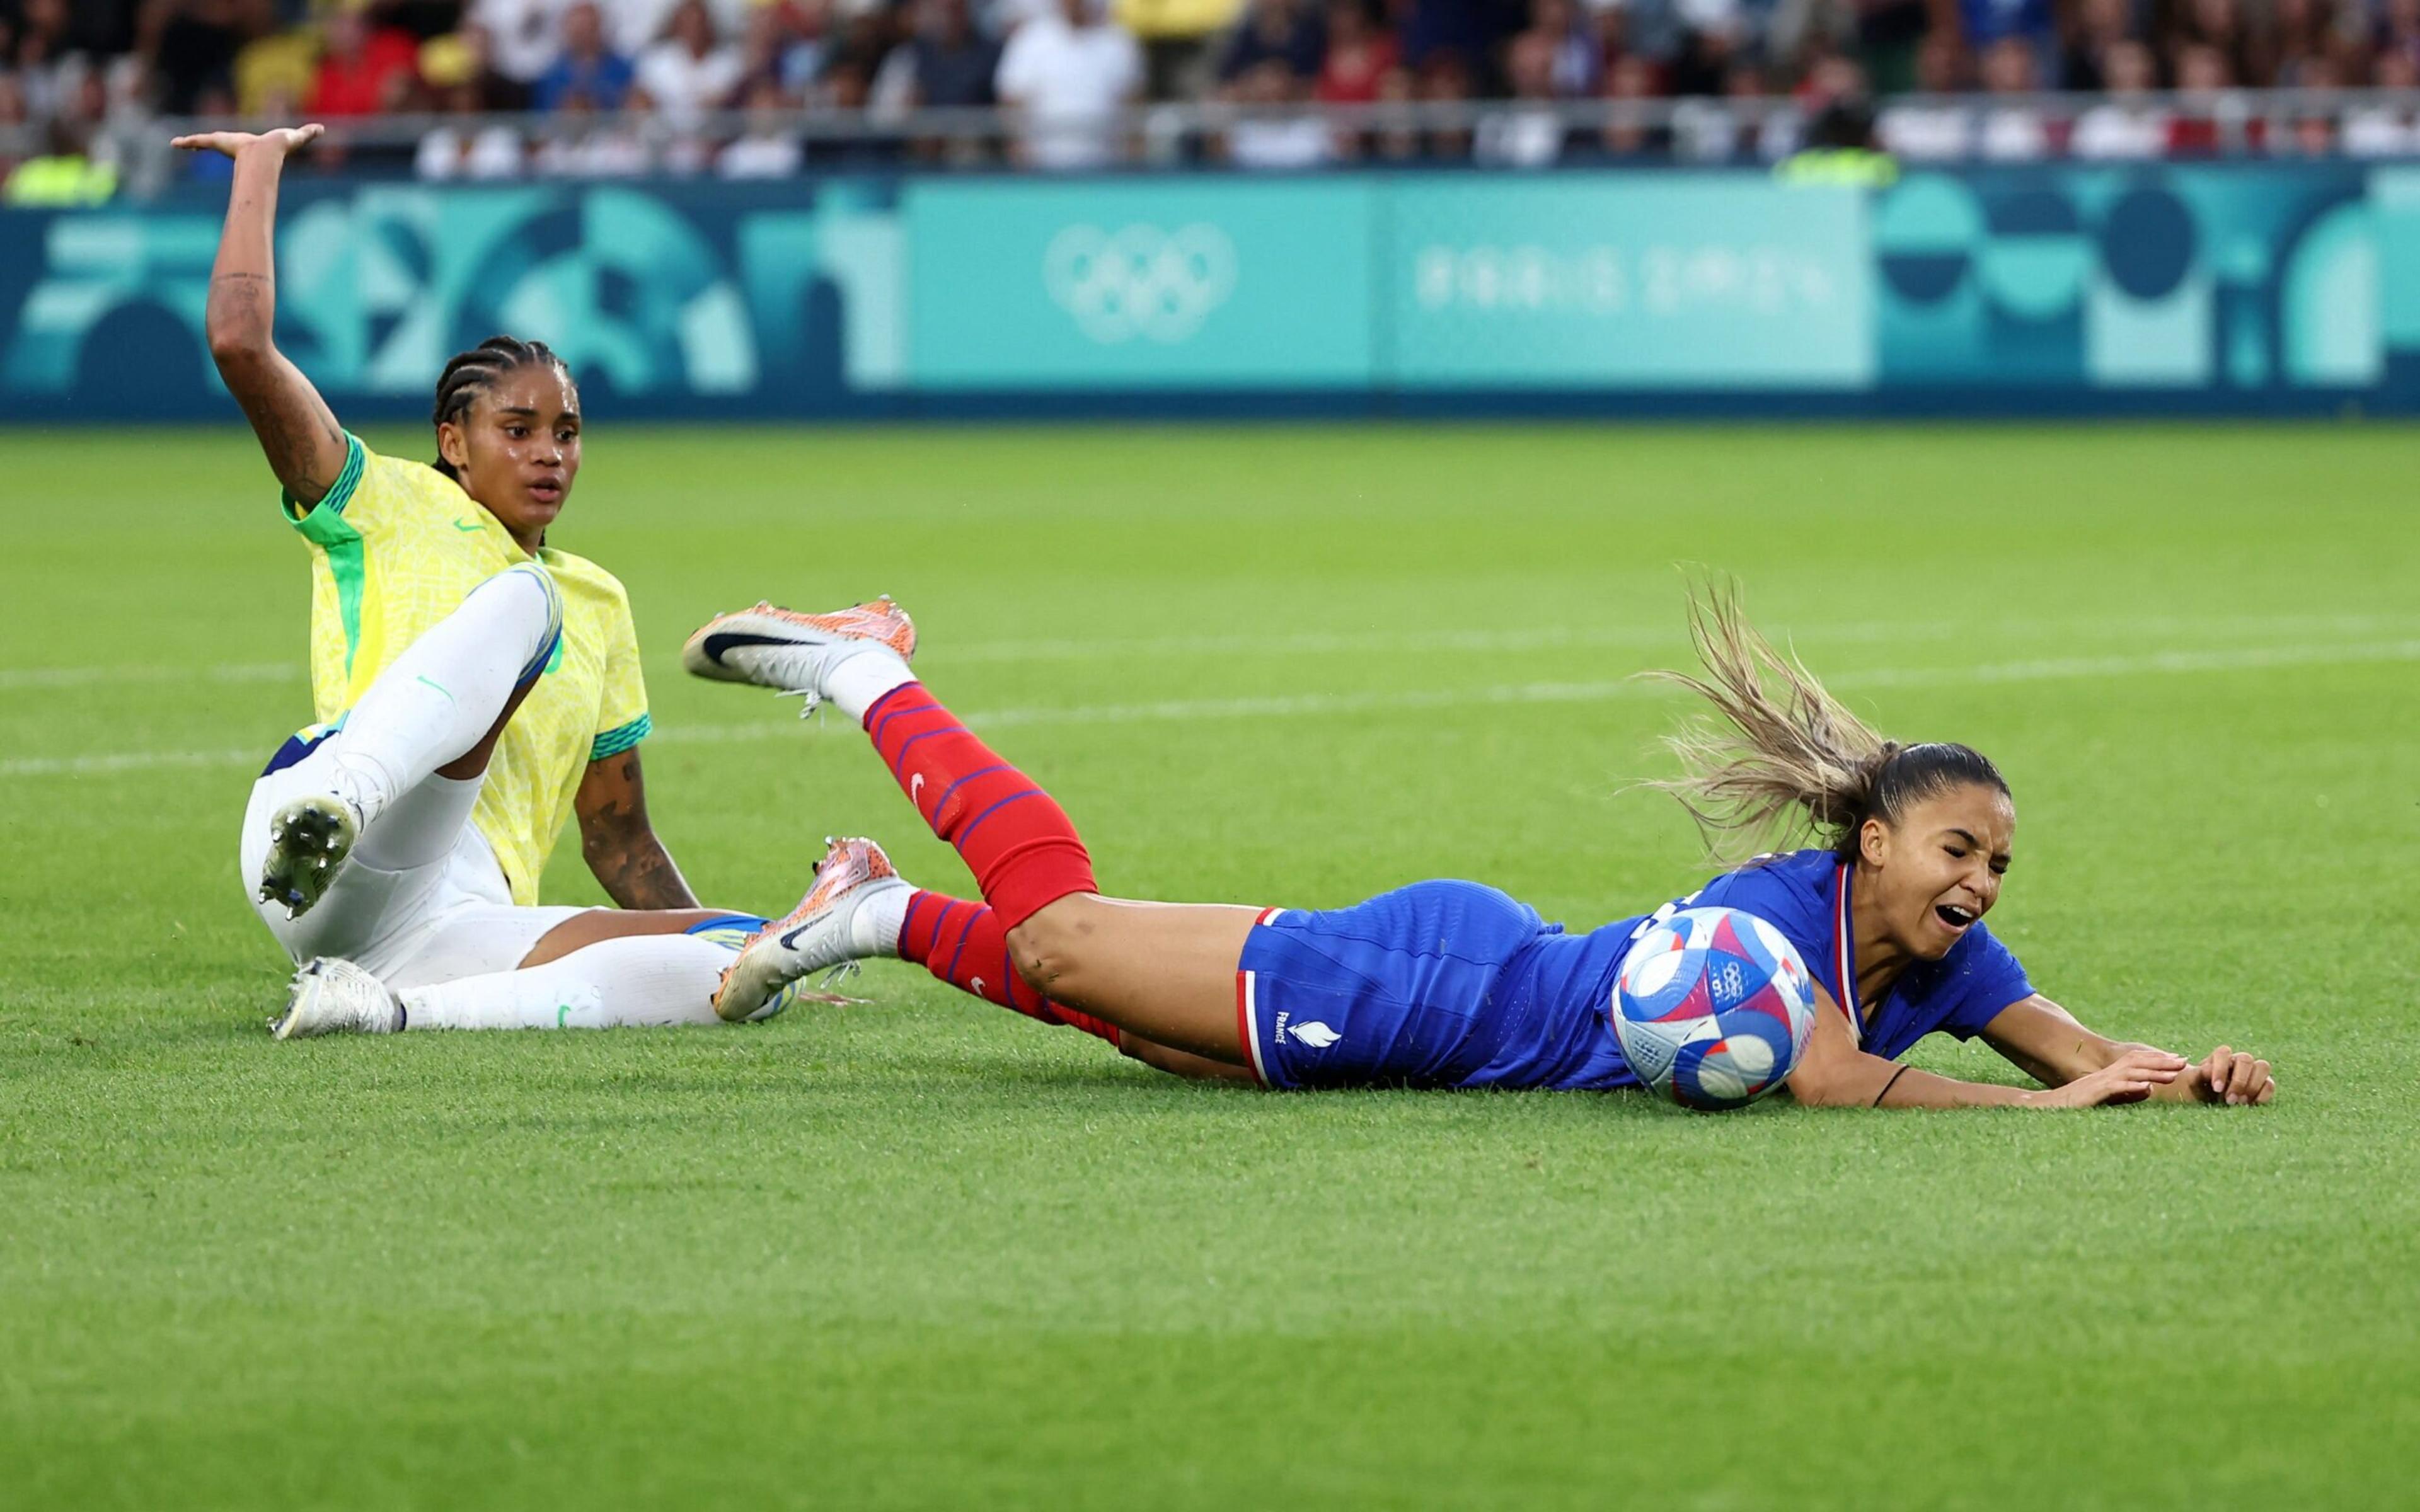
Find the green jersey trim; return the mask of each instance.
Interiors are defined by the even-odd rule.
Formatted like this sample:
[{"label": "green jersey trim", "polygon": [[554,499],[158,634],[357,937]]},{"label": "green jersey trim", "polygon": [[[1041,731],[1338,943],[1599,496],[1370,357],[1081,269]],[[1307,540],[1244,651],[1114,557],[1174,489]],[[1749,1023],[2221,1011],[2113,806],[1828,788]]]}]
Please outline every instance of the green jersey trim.
[{"label": "green jersey trim", "polygon": [[629,749],[648,735],[652,730],[651,714],[642,713],[639,717],[622,725],[596,736],[592,746],[591,761],[601,760]]},{"label": "green jersey trim", "polygon": [[365,579],[365,543],[360,532],[342,517],[359,486],[365,468],[365,449],[358,438],[347,432],[347,458],[336,481],[317,506],[302,514],[291,493],[281,489],[282,505],[288,520],[302,536],[325,554],[336,593],[340,620],[345,639],[345,671],[349,679],[361,636],[362,607]]},{"label": "green jersey trim", "polygon": [[334,483],[316,506],[306,507],[287,490],[281,488],[281,503],[287,519],[307,539],[319,542],[319,532],[331,522],[340,525],[342,516],[358,488],[365,468],[366,450],[358,438],[347,432],[347,457]]}]

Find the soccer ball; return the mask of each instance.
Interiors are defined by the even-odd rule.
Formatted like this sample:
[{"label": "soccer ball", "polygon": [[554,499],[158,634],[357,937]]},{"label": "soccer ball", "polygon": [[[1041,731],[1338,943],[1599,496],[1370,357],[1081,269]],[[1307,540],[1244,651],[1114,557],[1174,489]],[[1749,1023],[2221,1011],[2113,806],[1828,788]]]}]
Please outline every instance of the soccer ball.
[{"label": "soccer ball", "polygon": [[1685,1106],[1709,1112],[1744,1106],[1781,1085],[1806,1049],[1814,1023],[1811,977],[1799,953],[1773,925],[1751,914],[1723,906],[1684,909],[1661,921],[1634,946],[1618,970],[1609,1013],[1625,1057],[1643,1083]]}]

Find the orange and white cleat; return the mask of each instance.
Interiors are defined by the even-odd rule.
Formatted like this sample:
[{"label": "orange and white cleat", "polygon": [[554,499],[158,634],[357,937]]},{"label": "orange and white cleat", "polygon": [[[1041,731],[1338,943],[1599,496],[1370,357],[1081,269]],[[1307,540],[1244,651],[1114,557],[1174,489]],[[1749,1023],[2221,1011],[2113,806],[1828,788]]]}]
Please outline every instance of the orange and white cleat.
[{"label": "orange and white cleat", "polygon": [[697,630],[685,644],[682,656],[685,670],[705,679],[756,684],[785,693],[806,695],[810,713],[822,697],[824,681],[838,664],[864,654],[886,650],[905,663],[913,657],[918,639],[912,619],[886,594],[871,602],[830,613],[805,614],[761,602],[752,609],[720,615]]},{"label": "orange and white cleat", "polygon": [[864,838],[828,840],[828,854],[815,869],[815,882],[794,912],[752,934],[722,976],[712,1002],[720,1017],[732,1023],[768,1016],[787,1001],[788,988],[814,971],[846,966],[861,959],[896,954],[898,931],[911,886],[899,876],[879,845]]}]

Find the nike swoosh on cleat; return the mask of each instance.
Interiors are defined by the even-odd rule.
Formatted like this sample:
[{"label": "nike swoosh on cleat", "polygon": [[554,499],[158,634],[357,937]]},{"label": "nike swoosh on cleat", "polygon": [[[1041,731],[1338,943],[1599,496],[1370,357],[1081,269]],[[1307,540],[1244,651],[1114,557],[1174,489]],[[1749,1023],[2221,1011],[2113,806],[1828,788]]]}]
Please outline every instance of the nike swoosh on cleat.
[{"label": "nike swoosh on cleat", "polygon": [[795,950],[798,938],[814,927],[814,923],[811,922],[793,930],[781,937],[780,944],[784,950]]},{"label": "nike swoosh on cleat", "polygon": [[717,666],[724,665],[723,656],[727,651],[756,646],[805,646],[805,641],[749,633],[722,632],[707,635],[701,643],[701,649],[706,656]]}]

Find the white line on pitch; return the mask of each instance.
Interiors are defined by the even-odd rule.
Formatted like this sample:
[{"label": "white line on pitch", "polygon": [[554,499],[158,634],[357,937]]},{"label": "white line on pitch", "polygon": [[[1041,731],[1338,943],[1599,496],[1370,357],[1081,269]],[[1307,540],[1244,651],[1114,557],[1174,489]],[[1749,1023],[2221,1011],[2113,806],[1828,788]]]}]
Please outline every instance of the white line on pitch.
[{"label": "white line on pitch", "polygon": [[29,758],[0,762],[0,778],[36,777],[59,775],[94,776],[171,768],[263,764],[277,748],[280,737],[274,737],[255,748],[213,750],[157,751],[132,751],[63,758]]},{"label": "white line on pitch", "polygon": [[[1598,702],[1658,691],[1662,685],[1627,678],[1594,682],[1537,682],[1472,689],[1422,689],[1241,697],[1105,705],[1034,706],[971,713],[963,717],[969,725],[987,729],[1043,726],[1311,717],[1477,706]],[[2377,642],[2252,648],[2234,651],[2175,651],[2097,657],[2046,658],[1962,667],[1875,669],[1845,671],[1824,680],[1836,689],[1992,685],[2117,676],[2164,675],[2420,660],[2420,639]],[[101,775],[163,768],[237,765],[261,761],[271,743],[256,748],[209,751],[132,752],[0,762],[0,778]],[[735,724],[672,726],[655,733],[653,742],[675,745],[745,742],[782,737],[794,721],[775,720]]]},{"label": "white line on pitch", "polygon": [[[928,649],[924,660],[943,665],[1109,659],[1117,657],[1519,652],[1665,645],[1678,642],[1672,628],[1534,626],[1491,630],[1320,632],[1006,640],[973,640]],[[2408,615],[2269,615],[1975,623],[1863,622],[1793,627],[1793,639],[1801,642],[1841,644],[1962,639],[1979,642],[2055,633],[2106,636],[2377,635],[2420,629],[2420,619]],[[236,683],[302,681],[306,670],[302,662],[212,665],[198,670],[163,665],[0,669],[0,692],[79,687],[103,684],[203,680]]]},{"label": "white line on pitch", "polygon": [[248,664],[214,664],[196,669],[149,665],[0,669],[0,690],[66,688],[110,683],[132,683],[185,680],[239,683],[299,680],[304,675],[303,664],[297,662]]},{"label": "white line on pitch", "polygon": [[[1241,697],[1108,705],[1042,706],[971,713],[962,717],[969,726],[984,728],[1254,718],[1413,711],[1467,705],[1583,703],[1669,691],[1668,686],[1632,677],[1609,681],[1526,683],[1474,689],[1424,689]],[[2420,660],[2420,640],[2323,646],[2249,648],[2240,652],[2167,652],[2128,656],[2040,659],[1938,669],[1886,668],[1839,673],[1823,679],[1834,689],[1998,684],[2111,676],[2263,670],[2277,667]],[[677,743],[709,743],[772,738],[787,728],[787,721],[760,724],[676,727],[660,733]]]},{"label": "white line on pitch", "polygon": [[[1109,658],[1118,656],[1517,651],[1669,645],[1682,640],[1678,625],[1669,626],[1527,627],[1488,630],[1305,632],[1282,635],[1208,635],[1124,639],[967,641],[931,648],[926,658],[957,662],[998,662]],[[2369,635],[2407,633],[2420,628],[2420,618],[2406,614],[2174,617],[1979,623],[1873,621],[1792,626],[1782,640],[1811,644],[2027,638],[2063,632],[2116,637],[2190,637],[2197,635]]]}]

